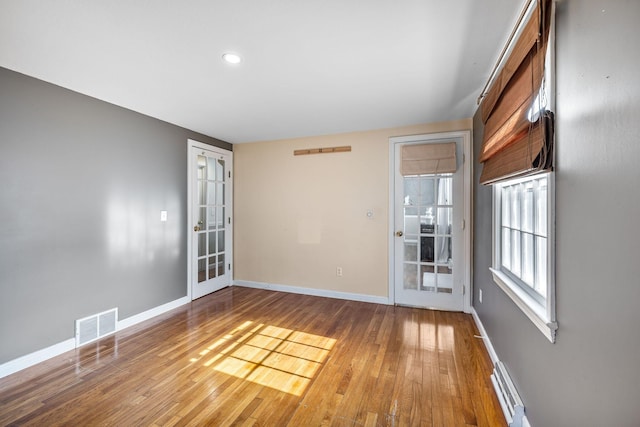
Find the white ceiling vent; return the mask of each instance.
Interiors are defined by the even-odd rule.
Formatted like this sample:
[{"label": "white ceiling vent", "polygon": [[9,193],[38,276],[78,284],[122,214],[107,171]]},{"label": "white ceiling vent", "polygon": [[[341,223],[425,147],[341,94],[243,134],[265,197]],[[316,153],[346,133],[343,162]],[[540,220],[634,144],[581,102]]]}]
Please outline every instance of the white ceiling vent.
[{"label": "white ceiling vent", "polygon": [[76,331],[75,335],[76,339],[76,347],[79,347],[115,332],[117,327],[118,308],[114,308],[109,310],[80,319],[76,320]]}]

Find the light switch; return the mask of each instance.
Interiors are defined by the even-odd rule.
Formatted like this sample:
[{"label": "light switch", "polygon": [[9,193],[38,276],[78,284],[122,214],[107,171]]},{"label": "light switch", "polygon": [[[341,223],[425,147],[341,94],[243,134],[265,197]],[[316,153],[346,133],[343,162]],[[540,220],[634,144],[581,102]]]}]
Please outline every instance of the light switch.
[{"label": "light switch", "polygon": [[160,216],[160,221],[162,222],[166,222],[167,220],[167,211],[161,211]]}]

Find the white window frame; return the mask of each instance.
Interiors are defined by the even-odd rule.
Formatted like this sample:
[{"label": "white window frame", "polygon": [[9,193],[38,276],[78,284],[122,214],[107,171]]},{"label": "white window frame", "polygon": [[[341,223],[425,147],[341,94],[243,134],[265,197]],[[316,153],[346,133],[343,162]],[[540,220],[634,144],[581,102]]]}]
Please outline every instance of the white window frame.
[{"label": "white window frame", "polygon": [[556,320],[555,282],[555,175],[552,171],[544,174],[529,177],[529,179],[538,178],[542,175],[547,175],[547,273],[547,283],[546,296],[542,303],[531,295],[530,291],[524,289],[529,286],[518,280],[515,280],[502,269],[501,254],[502,240],[501,236],[502,194],[502,187],[510,185],[523,179],[512,180],[493,185],[493,259],[491,271],[495,283],[502,289],[545,336],[553,343],[555,340],[558,327]]}]

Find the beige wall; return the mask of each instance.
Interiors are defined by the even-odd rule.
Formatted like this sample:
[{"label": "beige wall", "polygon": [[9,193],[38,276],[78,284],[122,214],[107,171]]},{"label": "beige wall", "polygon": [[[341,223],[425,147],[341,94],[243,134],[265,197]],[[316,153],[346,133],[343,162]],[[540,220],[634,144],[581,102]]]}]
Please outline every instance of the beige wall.
[{"label": "beige wall", "polygon": [[[471,129],[471,119],[459,121],[362,132],[234,145],[234,256],[234,280],[275,284],[384,297],[388,297],[389,137]],[[297,149],[339,146],[350,145],[352,152],[294,156],[293,151]],[[343,277],[336,277],[336,267],[343,267]],[[373,219],[366,217],[369,209],[373,210]]]}]

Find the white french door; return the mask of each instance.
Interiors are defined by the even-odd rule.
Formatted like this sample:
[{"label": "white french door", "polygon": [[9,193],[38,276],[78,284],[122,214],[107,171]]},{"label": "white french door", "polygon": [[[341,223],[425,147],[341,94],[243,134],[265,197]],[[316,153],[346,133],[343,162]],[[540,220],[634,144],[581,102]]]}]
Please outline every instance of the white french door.
[{"label": "white french door", "polygon": [[[454,132],[450,133],[391,138],[392,172],[392,217],[390,224],[392,236],[390,263],[392,285],[390,290],[395,304],[454,311],[469,311],[471,298],[467,295],[470,278],[470,236],[466,226],[470,212],[470,197],[465,181],[469,172],[464,163],[465,153],[470,147],[470,132]],[[437,143],[456,142],[457,164],[455,172],[404,176],[399,172],[403,145]]]},{"label": "white french door", "polygon": [[189,281],[191,298],[195,299],[230,285],[232,280],[232,231],[231,227],[232,209],[232,152],[226,150],[189,140],[189,254]]}]

